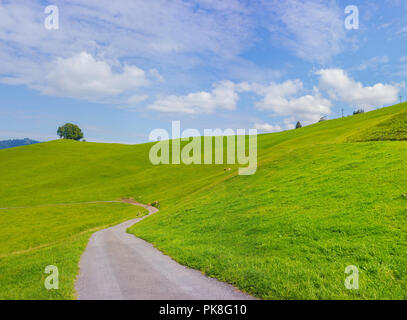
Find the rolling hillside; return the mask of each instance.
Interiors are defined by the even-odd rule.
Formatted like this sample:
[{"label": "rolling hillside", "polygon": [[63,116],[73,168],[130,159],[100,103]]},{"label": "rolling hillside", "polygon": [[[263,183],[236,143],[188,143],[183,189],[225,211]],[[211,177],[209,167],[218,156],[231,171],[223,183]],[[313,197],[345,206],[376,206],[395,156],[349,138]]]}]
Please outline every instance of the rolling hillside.
[{"label": "rolling hillside", "polygon": [[[407,156],[407,135],[404,125],[407,121],[407,103],[350,117],[323,122],[296,130],[258,136],[258,172],[252,176],[237,176],[237,165],[230,171],[223,171],[229,165],[167,165],[153,166],[148,159],[150,144],[134,146],[67,141],[56,141],[0,151],[0,207],[41,206],[36,209],[1,210],[0,298],[73,298],[73,286],[67,285],[63,291],[50,293],[43,288],[43,268],[49,264],[66,266],[67,282],[72,283],[77,271],[77,263],[92,229],[123,220],[136,213],[122,204],[100,204],[96,207],[71,208],[74,212],[63,217],[55,204],[110,200],[131,197],[141,202],[161,201],[160,212],[133,227],[128,231],[146,240],[181,263],[203,271],[209,275],[228,282],[257,297],[268,299],[407,299],[407,263],[407,168],[404,163]],[[358,266],[360,274],[360,290],[349,291],[344,286],[345,268],[348,264]],[[50,218],[57,226],[75,224],[62,233],[52,231],[55,225],[45,226]],[[44,236],[43,242],[35,234],[39,229]],[[41,247],[42,243],[55,243],[55,246]],[[79,241],[62,241],[76,236]]]}]

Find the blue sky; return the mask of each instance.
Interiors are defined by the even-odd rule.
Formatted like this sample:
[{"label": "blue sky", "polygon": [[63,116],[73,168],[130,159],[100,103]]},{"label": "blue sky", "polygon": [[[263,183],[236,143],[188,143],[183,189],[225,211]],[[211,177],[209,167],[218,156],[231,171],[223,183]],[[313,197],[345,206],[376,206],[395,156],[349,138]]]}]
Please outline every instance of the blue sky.
[{"label": "blue sky", "polygon": [[[88,141],[105,142],[138,143],[148,141],[148,134],[155,128],[170,129],[172,120],[180,120],[183,129],[242,128],[270,132],[291,129],[298,120],[305,124],[315,123],[321,117],[335,118],[340,116],[342,107],[348,115],[359,106],[369,110],[397,103],[400,95],[407,101],[405,82],[407,74],[407,2],[400,0],[369,1],[267,0],[238,1],[234,0],[163,1],[116,1],[98,0],[10,1],[0,0],[0,139],[28,137],[42,141],[56,139],[56,127],[67,122],[77,123],[83,130]],[[43,24],[48,15],[43,10],[51,4],[58,8],[59,28],[49,30]],[[359,26],[355,29],[345,28],[345,8],[351,5],[358,8]]]}]

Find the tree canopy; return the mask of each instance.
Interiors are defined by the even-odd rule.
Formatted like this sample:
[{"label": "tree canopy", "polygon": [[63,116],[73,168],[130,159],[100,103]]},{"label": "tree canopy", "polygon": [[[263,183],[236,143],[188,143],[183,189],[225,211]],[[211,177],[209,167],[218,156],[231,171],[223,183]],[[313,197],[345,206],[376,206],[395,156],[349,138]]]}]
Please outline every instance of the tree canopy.
[{"label": "tree canopy", "polygon": [[81,129],[76,125],[71,123],[68,123],[58,128],[57,133],[58,134],[60,138],[75,140],[77,141],[83,138],[85,136],[84,135]]}]

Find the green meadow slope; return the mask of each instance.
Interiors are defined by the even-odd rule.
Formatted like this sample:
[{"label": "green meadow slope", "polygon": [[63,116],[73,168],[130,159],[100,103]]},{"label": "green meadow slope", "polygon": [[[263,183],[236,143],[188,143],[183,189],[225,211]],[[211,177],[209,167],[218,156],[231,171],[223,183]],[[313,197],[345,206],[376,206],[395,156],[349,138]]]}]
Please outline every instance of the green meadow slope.
[{"label": "green meadow slope", "polygon": [[[323,122],[296,130],[258,136],[258,172],[251,176],[237,176],[237,165],[230,171],[223,171],[229,165],[152,165],[147,158],[151,144],[133,146],[63,141],[56,141],[0,151],[0,207],[41,206],[27,209],[0,210],[0,233],[2,240],[0,250],[0,298],[55,298],[74,298],[72,282],[77,272],[77,262],[93,229],[117,222],[135,214],[134,209],[122,204],[101,204],[71,208],[71,216],[59,206],[40,207],[44,205],[109,200],[131,197],[145,203],[160,200],[161,211],[133,227],[128,231],[146,240],[181,263],[200,270],[211,276],[230,283],[262,299],[407,299],[407,263],[407,168],[404,163],[407,156],[407,139],[407,103],[350,117]],[[63,292],[49,293],[43,286],[43,270],[48,263],[62,267],[61,283],[66,283]],[[360,275],[359,290],[346,290],[344,269],[349,265],[357,265]],[[48,219],[55,222],[47,226]],[[41,247],[44,242],[50,246]]]},{"label": "green meadow slope", "polygon": [[[42,206],[20,209],[0,210],[0,299],[74,299],[74,283],[78,270],[79,259],[84,250],[91,235],[98,230],[129,220],[147,213],[144,208],[122,203],[99,203],[93,204],[58,205]],[[49,265],[58,266],[59,276],[59,290],[46,290],[44,286],[45,278],[49,275],[44,273],[45,269]]]}]

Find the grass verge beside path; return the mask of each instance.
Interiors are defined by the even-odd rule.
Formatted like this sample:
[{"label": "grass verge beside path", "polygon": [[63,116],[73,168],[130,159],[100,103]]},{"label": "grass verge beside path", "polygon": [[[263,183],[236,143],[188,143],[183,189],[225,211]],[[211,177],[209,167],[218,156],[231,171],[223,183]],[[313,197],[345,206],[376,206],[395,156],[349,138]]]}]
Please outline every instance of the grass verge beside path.
[{"label": "grass verge beside path", "polygon": [[[74,299],[74,282],[78,273],[78,266],[80,258],[85,249],[91,235],[98,230],[147,214],[147,210],[141,207],[123,203],[100,203],[96,204],[81,204],[58,206],[3,210],[0,213],[0,299]],[[59,273],[59,290],[47,290],[44,286],[45,279],[48,275],[44,273],[45,267],[49,265],[54,265],[58,267]]]}]

